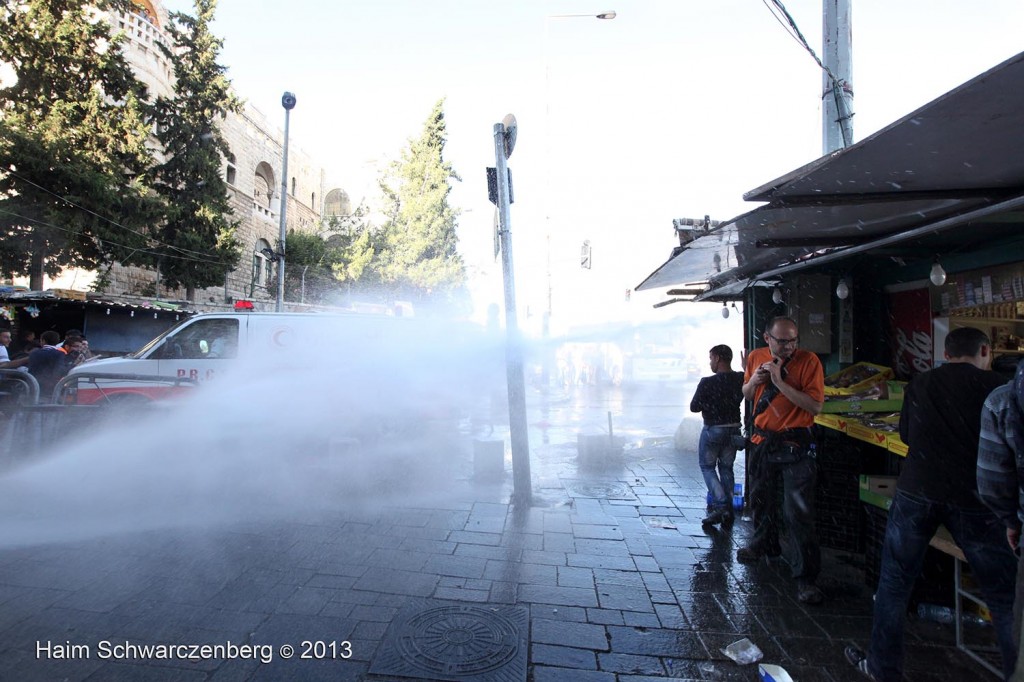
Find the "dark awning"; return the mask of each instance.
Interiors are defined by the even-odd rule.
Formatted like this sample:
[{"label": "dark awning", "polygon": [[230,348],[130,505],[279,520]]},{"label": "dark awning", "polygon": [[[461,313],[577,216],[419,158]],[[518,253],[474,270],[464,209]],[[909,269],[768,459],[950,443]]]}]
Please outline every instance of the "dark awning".
[{"label": "dark awning", "polygon": [[744,199],[770,203],[724,223],[683,247],[636,288],[642,290],[684,283],[708,282],[710,290],[700,297],[737,291],[736,284],[770,277],[943,230],[957,230],[966,239],[978,239],[989,228],[1002,234],[1019,228],[994,218],[998,213],[1019,210],[1024,190],[1024,59],[1023,52],[843,151],[830,154],[746,194]]}]

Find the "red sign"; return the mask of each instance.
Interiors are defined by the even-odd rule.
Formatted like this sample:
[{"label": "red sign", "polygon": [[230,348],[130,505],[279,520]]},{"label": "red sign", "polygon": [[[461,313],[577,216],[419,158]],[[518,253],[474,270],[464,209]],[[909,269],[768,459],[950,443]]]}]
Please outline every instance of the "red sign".
[{"label": "red sign", "polygon": [[933,349],[933,334],[929,292],[926,287],[912,290],[889,293],[889,305],[893,344],[893,365],[897,378],[907,380],[916,374],[932,369]]}]

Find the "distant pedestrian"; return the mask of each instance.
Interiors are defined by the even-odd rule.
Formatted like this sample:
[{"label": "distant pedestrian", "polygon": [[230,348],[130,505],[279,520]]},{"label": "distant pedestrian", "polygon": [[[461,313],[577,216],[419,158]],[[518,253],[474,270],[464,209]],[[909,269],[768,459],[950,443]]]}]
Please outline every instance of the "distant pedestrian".
[{"label": "distant pedestrian", "polygon": [[30,353],[32,351],[42,346],[37,337],[35,331],[29,329],[25,329],[20,333],[19,338],[8,347],[8,351],[12,359],[17,355]]},{"label": "distant pedestrian", "polygon": [[738,441],[742,439],[740,408],[743,401],[743,373],[731,370],[733,353],[729,345],[715,345],[709,352],[709,359],[712,376],[701,379],[689,406],[692,412],[701,412],[704,424],[698,445],[699,465],[711,498],[709,514],[701,521],[705,525],[723,524],[731,525],[733,521],[732,498],[734,487],[734,463],[738,447]]},{"label": "distant pedestrian", "polygon": [[60,341],[60,334],[53,330],[47,330],[41,334],[42,347],[30,354],[27,363],[28,371],[36,380],[39,385],[40,393],[39,398],[40,402],[47,403],[51,402],[53,390],[61,378],[67,374],[68,368],[66,351],[56,346]]},{"label": "distant pedestrian", "polygon": [[16,352],[9,354],[9,348],[11,344],[11,331],[8,329],[0,329],[0,369],[15,369],[27,363],[27,358]]},{"label": "distant pedestrian", "polygon": [[846,658],[865,677],[883,682],[903,680],[903,639],[905,615],[915,582],[921,572],[928,546],[940,524],[946,527],[964,554],[989,609],[1002,656],[1004,675],[1010,677],[1018,654],[1011,632],[1016,560],[1006,541],[1005,528],[979,498],[977,476],[982,407],[991,392],[1005,383],[999,375],[988,370],[992,358],[989,337],[978,329],[966,327],[952,330],[945,339],[945,364],[915,376],[906,388],[899,426],[900,437],[909,447],[889,512],[883,542],[880,575],[875,597],[870,646],[866,653],[851,645],[845,649]]},{"label": "distant pedestrian", "polygon": [[1014,379],[993,391],[985,401],[981,417],[981,429],[978,455],[977,476],[978,488],[981,499],[996,515],[1005,527],[1007,544],[1020,558],[1018,562],[1013,617],[1013,640],[1018,643],[1017,665],[1011,680],[1015,682],[1024,681],[1024,644],[1022,637],[1024,614],[1024,555],[1020,546],[1021,531],[1024,520],[1024,432],[1024,362],[1019,362]]}]

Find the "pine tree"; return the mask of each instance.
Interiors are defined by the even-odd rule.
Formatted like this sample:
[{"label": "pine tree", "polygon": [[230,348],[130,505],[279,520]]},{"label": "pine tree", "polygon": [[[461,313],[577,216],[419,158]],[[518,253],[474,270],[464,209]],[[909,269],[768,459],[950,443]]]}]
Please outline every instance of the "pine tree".
[{"label": "pine tree", "polygon": [[148,244],[144,230],[157,213],[157,205],[147,190],[144,173],[153,161],[146,144],[148,129],[144,118],[145,88],[134,76],[120,48],[122,36],[113,37],[104,13],[130,10],[128,0],[23,0],[0,5],[0,61],[11,68],[15,80],[0,89],[0,270],[9,275],[29,275],[31,289],[42,289],[44,273],[53,276],[69,266],[96,269],[115,260],[124,260]]},{"label": "pine tree", "polygon": [[240,102],[232,93],[225,67],[218,64],[217,59],[223,43],[210,32],[217,0],[194,0],[195,17],[179,12],[172,13],[167,27],[173,46],[160,46],[174,67],[174,97],[157,99],[154,110],[157,135],[166,160],[154,169],[154,187],[165,202],[165,219],[155,233],[161,245],[151,259],[160,270],[162,280],[169,287],[185,286],[188,300],[195,300],[195,289],[222,284],[226,276],[240,261],[240,251],[235,235],[239,221],[232,220],[227,186],[220,169],[229,149],[217,123],[228,113],[240,111]]},{"label": "pine tree", "polygon": [[383,240],[373,266],[392,299],[406,298],[416,303],[428,303],[462,305],[465,299],[465,266],[457,250],[458,241],[456,233],[457,211],[448,204],[452,180],[461,180],[443,154],[447,138],[442,99],[436,103],[418,139],[412,140],[392,170],[392,177],[382,180],[381,187],[385,200],[386,221],[382,229]]}]

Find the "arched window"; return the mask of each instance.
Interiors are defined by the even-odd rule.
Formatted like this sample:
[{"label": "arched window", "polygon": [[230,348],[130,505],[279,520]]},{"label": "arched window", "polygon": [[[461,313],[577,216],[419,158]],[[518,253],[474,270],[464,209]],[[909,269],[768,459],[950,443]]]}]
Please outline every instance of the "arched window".
[{"label": "arched window", "polygon": [[226,159],[226,182],[230,185],[234,185],[236,180],[237,171],[236,164],[236,158],[234,154],[229,152]]},{"label": "arched window", "polygon": [[273,263],[276,259],[276,254],[268,241],[262,238],[257,240],[254,248],[253,259],[252,281],[253,289],[257,286],[268,287],[272,276],[273,268]]},{"label": "arched window", "polygon": [[272,206],[274,181],[273,169],[265,162],[261,162],[256,169],[254,180],[254,187],[253,198],[255,204],[269,210]]}]

